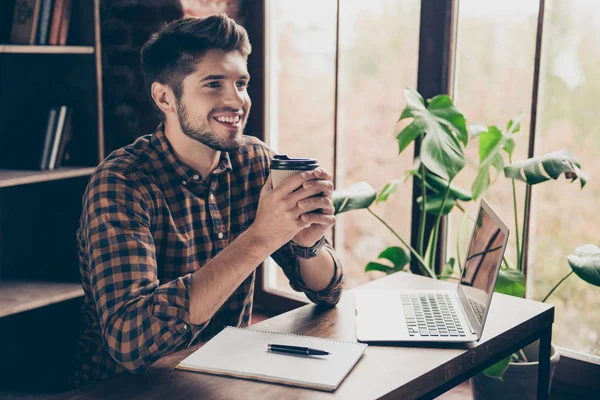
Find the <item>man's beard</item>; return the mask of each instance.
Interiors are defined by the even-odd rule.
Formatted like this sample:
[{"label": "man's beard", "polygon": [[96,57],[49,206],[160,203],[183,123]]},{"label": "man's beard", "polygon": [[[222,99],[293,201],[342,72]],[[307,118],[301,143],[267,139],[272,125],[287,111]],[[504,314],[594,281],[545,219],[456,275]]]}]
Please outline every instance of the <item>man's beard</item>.
[{"label": "man's beard", "polygon": [[227,152],[233,151],[239,148],[242,142],[237,137],[233,139],[224,139],[215,134],[208,126],[208,120],[206,125],[200,123],[199,126],[195,126],[189,119],[186,107],[181,103],[178,109],[179,124],[180,124],[182,131],[186,136],[203,144],[215,150]]}]

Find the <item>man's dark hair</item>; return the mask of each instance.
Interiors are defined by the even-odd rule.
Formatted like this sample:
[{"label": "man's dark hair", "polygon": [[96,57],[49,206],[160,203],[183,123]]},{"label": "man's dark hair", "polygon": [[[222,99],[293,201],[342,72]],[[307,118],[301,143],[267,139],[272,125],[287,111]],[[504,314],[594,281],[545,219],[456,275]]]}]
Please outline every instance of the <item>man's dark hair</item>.
[{"label": "man's dark hair", "polygon": [[[141,49],[141,63],[146,91],[151,97],[151,87],[153,82],[160,82],[171,87],[178,102],[183,92],[182,82],[186,76],[194,72],[196,63],[211,49],[218,49],[228,52],[238,50],[246,61],[251,51],[251,47],[246,30],[225,14],[217,14],[202,18],[189,17],[180,19],[167,24],[160,30],[152,35]],[[164,113],[160,112],[161,118],[164,118]]]}]

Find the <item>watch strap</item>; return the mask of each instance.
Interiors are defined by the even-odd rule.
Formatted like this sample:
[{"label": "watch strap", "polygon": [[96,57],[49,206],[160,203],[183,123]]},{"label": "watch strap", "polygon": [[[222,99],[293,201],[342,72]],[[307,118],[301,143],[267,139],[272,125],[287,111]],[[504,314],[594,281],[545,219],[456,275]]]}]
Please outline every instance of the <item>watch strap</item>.
[{"label": "watch strap", "polygon": [[292,254],[299,258],[308,259],[316,257],[318,254],[318,252],[323,246],[326,243],[324,235],[313,246],[309,247],[305,247],[297,244],[292,241],[288,241],[288,246]]}]

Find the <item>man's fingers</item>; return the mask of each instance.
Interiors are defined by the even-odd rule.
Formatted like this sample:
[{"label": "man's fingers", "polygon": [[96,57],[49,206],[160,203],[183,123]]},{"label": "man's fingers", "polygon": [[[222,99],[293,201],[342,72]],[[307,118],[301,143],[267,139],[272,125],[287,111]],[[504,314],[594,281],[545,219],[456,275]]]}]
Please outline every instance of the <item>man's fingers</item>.
[{"label": "man's fingers", "polygon": [[315,195],[320,195],[324,197],[331,198],[333,193],[333,184],[331,181],[314,179],[304,182],[303,187],[292,194],[290,198],[291,202],[298,202],[304,199],[315,197]]},{"label": "man's fingers", "polygon": [[313,211],[319,209],[324,209],[329,210],[333,209],[333,205],[331,199],[325,196],[313,196],[315,197],[306,198],[302,200],[298,201],[297,205],[301,212],[305,213]]},{"label": "man's fingers", "polygon": [[302,186],[304,182],[315,178],[314,171],[306,171],[293,175],[283,180],[281,184],[275,189],[283,193],[287,194],[291,193],[295,191]]},{"label": "man's fingers", "polygon": [[335,215],[330,215],[317,212],[312,212],[308,213],[302,214],[300,218],[305,222],[313,224],[314,223],[319,224],[325,227],[331,226],[335,225],[336,219]]},{"label": "man's fingers", "polygon": [[323,168],[317,168],[315,171],[315,176],[320,179],[327,180],[333,180],[333,176],[330,172]]}]

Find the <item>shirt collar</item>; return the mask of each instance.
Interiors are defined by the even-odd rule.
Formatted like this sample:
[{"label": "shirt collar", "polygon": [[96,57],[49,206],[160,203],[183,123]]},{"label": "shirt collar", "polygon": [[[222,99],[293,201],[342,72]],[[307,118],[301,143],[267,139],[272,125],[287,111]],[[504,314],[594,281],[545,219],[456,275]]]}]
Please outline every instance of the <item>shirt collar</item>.
[{"label": "shirt collar", "polygon": [[[200,174],[192,168],[178,159],[171,144],[166,136],[164,132],[164,124],[161,122],[156,129],[151,139],[151,143],[158,151],[160,160],[162,164],[170,168],[177,175],[187,180],[191,179],[195,176]],[[222,150],[219,163],[213,172],[213,174],[217,175],[233,170],[229,153]]]}]

